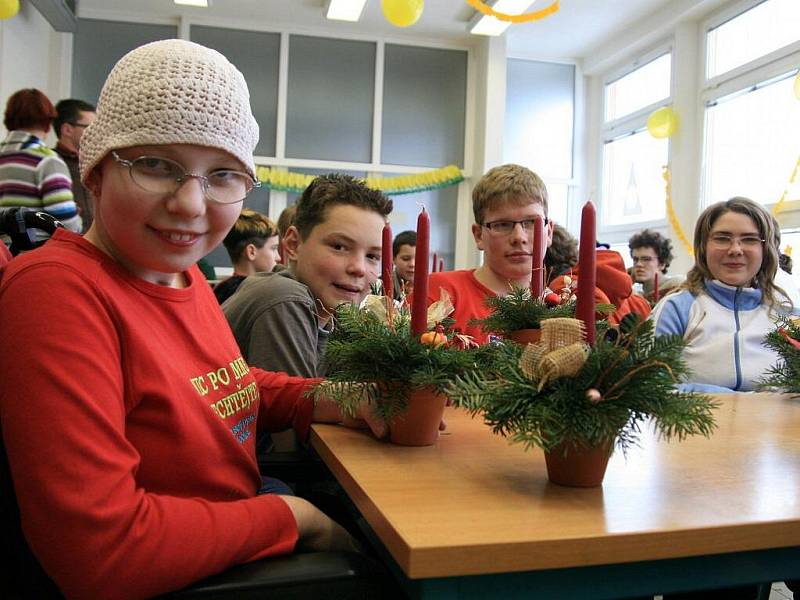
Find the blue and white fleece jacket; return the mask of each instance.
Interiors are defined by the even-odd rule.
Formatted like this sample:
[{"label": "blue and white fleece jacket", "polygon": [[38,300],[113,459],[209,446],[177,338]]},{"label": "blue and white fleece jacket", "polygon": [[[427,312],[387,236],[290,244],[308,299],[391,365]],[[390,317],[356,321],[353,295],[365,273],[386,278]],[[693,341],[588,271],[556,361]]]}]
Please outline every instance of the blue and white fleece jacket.
[{"label": "blue and white fleece jacket", "polygon": [[781,311],[763,304],[761,289],[733,287],[716,280],[706,280],[704,291],[696,296],[685,290],[666,296],[655,307],[650,317],[655,322],[655,335],[679,334],[688,342],[683,356],[692,372],[690,383],[681,385],[681,389],[707,392],[752,391],[767,369],[778,362],[778,355],[762,344],[766,334],[773,329]]}]

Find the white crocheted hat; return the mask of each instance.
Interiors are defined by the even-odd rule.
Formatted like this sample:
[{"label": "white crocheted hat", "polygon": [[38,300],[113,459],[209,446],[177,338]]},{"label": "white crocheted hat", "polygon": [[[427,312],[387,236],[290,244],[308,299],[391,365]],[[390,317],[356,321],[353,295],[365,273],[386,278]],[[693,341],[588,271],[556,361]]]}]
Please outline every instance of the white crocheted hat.
[{"label": "white crocheted hat", "polygon": [[89,173],[111,150],[139,145],[194,144],[222,149],[239,159],[251,175],[255,175],[253,155],[260,131],[250,108],[248,88],[242,74],[219,52],[185,40],[172,39],[150,43],[134,49],[119,60],[109,75],[102,89],[94,122],[84,132],[80,146],[80,179],[85,183]]}]

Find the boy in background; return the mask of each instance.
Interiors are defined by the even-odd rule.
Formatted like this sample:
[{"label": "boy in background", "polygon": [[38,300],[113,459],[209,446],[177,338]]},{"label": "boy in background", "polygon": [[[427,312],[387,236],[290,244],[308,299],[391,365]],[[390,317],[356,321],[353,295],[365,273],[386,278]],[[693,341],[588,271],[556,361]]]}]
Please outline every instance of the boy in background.
[{"label": "boy in background", "polygon": [[278,230],[275,224],[264,215],[250,209],[243,209],[234,226],[222,241],[233,265],[234,272],[232,276],[220,282],[214,289],[214,293],[220,304],[234,294],[246,277],[261,272],[271,272],[279,259],[278,248]]},{"label": "boy in background", "polygon": [[395,300],[401,300],[412,292],[415,267],[415,260],[416,242],[417,236],[415,231],[408,230],[400,233],[396,236],[393,242],[393,251],[394,273],[393,294]]}]

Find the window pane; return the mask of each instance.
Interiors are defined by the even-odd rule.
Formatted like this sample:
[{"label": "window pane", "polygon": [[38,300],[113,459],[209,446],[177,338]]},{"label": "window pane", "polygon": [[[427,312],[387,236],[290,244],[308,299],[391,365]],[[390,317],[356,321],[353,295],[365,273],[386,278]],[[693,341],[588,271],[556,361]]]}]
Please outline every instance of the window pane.
[{"label": "window pane", "polygon": [[707,37],[707,78],[712,78],[760,57],[784,46],[797,42],[800,37],[800,2],[796,0],[767,0],[762,3],[708,32]]},{"label": "window pane", "polygon": [[665,218],[665,188],[662,167],[668,163],[668,139],[654,139],[646,130],[605,144],[603,160],[603,223],[609,225],[634,223]]},{"label": "window pane", "polygon": [[376,43],[370,42],[354,41],[291,35],[289,42],[289,55],[285,157],[371,163]]},{"label": "window pane", "polygon": [[560,224],[565,227],[567,223],[567,210],[569,195],[569,188],[567,184],[563,183],[551,183],[544,181],[548,192],[548,217],[555,222]]},{"label": "window pane", "polygon": [[251,107],[259,126],[259,140],[255,151],[255,155],[268,156],[275,156],[280,35],[275,33],[245,31],[193,25],[190,30],[191,40],[217,50],[223,54],[244,74],[249,90]]},{"label": "window pane", "polygon": [[73,48],[71,97],[78,98],[96,104],[99,98],[101,88],[108,74],[119,59],[128,52],[139,46],[150,42],[177,37],[177,27],[170,25],[155,25],[139,23],[128,23],[87,19],[78,19],[77,29],[73,38]]},{"label": "window pane", "polygon": [[505,124],[504,129],[504,162],[523,165],[533,170],[543,177],[570,178],[572,173],[573,114],[574,108],[574,66],[525,60],[509,59],[508,63]]},{"label": "window pane", "polygon": [[452,270],[454,266],[455,242],[455,229],[453,225],[456,221],[458,186],[454,185],[445,188],[409,194],[393,195],[393,210],[389,218],[394,236],[405,230],[416,230],[417,219],[420,211],[420,204],[424,205],[430,215],[431,223],[430,251],[431,255],[436,251],[437,257],[444,260],[444,270]]},{"label": "window pane", "polygon": [[661,56],[621,78],[605,86],[605,120],[610,121],[627,115],[670,96],[671,68],[671,54],[667,53]]},{"label": "window pane", "polygon": [[[800,124],[800,112],[793,90],[793,77],[789,76],[782,80],[757,90],[722,101],[706,110],[706,164],[704,199],[706,204],[728,199],[733,196],[745,196],[770,205],[778,200],[786,187],[797,159]],[[798,199],[796,189],[792,199]]]},{"label": "window pane", "polygon": [[467,51],[426,48],[386,44],[385,51],[382,127],[381,162],[385,164],[437,167],[453,164],[463,167],[466,99]]}]

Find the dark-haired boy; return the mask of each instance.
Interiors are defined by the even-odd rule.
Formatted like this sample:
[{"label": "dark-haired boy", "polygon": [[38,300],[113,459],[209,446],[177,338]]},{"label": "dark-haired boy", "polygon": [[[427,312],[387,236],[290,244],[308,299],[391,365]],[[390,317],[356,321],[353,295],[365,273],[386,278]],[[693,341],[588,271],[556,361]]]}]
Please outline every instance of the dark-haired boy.
[{"label": "dark-haired boy", "polygon": [[284,371],[291,375],[310,377],[324,375],[322,360],[330,330],[332,313],[340,303],[361,303],[380,274],[381,234],[387,215],[392,211],[392,201],[378,191],[369,188],[361,181],[345,175],[332,174],[315,178],[299,199],[293,223],[288,229],[284,239],[289,268],[278,273],[260,273],[247,278],[222,307],[245,359],[249,364],[272,371]]},{"label": "dark-haired boy", "polygon": [[394,278],[393,287],[393,295],[396,300],[400,300],[406,295],[410,294],[413,288],[413,284],[415,268],[415,256],[417,235],[415,231],[408,230],[400,233],[394,238],[393,245]]}]

